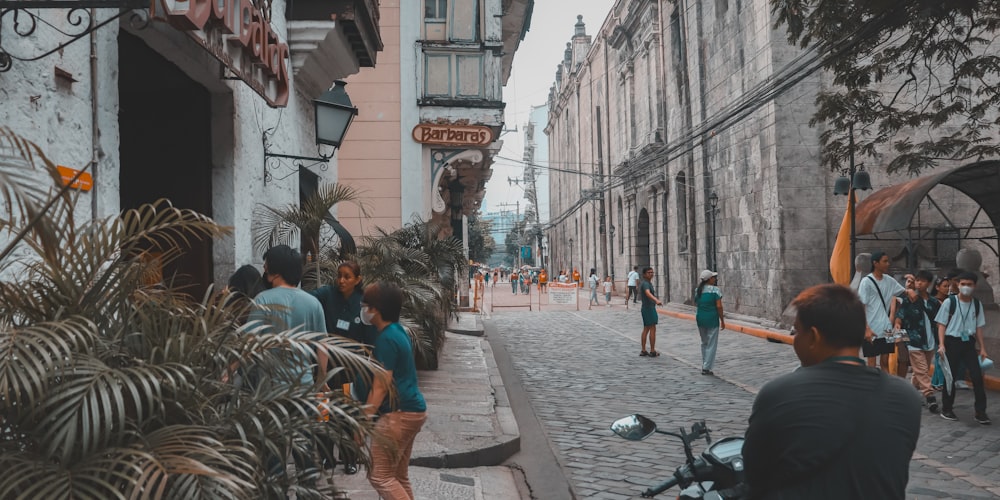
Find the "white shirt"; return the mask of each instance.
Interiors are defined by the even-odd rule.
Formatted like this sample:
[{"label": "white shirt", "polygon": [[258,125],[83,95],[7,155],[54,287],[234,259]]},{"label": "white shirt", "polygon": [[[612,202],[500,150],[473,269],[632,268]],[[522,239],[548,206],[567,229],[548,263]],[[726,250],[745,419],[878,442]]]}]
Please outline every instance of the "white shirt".
[{"label": "white shirt", "polygon": [[613,282],[609,281],[604,281],[603,284],[604,292],[607,293],[611,293],[612,291],[613,286]]},{"label": "white shirt", "polygon": [[859,299],[865,305],[867,324],[876,337],[884,336],[886,331],[892,329],[892,323],[889,317],[890,304],[894,297],[905,290],[903,286],[891,276],[883,275],[882,280],[876,279],[872,273],[861,280],[858,291]]},{"label": "white shirt", "polygon": [[[957,296],[953,299],[950,297],[942,301],[942,305],[935,319],[935,322],[946,325],[945,335],[962,338],[964,333],[969,337],[974,337],[977,328],[985,326],[985,314],[982,306],[980,303],[978,316],[976,313],[975,299],[968,302],[963,302]],[[951,314],[951,303],[952,299],[956,301],[954,315]]]},{"label": "white shirt", "polygon": [[634,270],[629,272],[627,276],[627,286],[636,286],[639,276],[638,272]]},{"label": "white shirt", "polygon": [[588,279],[590,288],[595,290],[600,280],[599,279],[596,274],[592,274]]}]

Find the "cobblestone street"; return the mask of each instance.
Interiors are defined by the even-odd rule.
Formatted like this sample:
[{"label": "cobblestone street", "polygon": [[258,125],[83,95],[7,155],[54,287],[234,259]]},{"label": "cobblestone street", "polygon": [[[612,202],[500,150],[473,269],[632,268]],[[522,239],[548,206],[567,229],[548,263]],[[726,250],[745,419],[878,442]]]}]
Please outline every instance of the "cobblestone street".
[{"label": "cobblestone street", "polygon": [[[661,314],[657,342],[660,358],[638,357],[641,320],[637,309],[624,309],[621,297],[615,297],[616,307],[586,310],[586,295],[581,294],[581,311],[496,310],[491,316],[536,414],[578,498],[615,499],[635,498],[646,487],[667,478],[684,459],[680,441],[659,434],[641,442],[628,442],[610,433],[609,426],[614,419],[633,413],[645,414],[665,429],[687,426],[699,419],[705,419],[715,439],[743,433],[756,391],[764,383],[799,366],[791,347],[727,330],[721,333],[714,377],[700,375],[700,352],[695,324]],[[1000,428],[977,425],[972,419],[972,391],[960,391],[955,405],[958,422],[949,422],[925,411],[918,448],[912,463],[908,498],[992,498],[1000,495]],[[988,395],[995,409],[999,396],[992,391]],[[700,454],[704,441],[694,449]]]}]

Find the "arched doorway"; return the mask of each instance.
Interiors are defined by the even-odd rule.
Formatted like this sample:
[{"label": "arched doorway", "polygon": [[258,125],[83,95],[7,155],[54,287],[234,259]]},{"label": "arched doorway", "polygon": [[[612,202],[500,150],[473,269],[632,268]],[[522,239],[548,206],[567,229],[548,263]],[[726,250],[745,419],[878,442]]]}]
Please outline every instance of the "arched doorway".
[{"label": "arched doorway", "polygon": [[641,267],[650,266],[650,223],[648,211],[643,207],[639,213],[638,218],[637,233],[635,252],[635,263]]}]

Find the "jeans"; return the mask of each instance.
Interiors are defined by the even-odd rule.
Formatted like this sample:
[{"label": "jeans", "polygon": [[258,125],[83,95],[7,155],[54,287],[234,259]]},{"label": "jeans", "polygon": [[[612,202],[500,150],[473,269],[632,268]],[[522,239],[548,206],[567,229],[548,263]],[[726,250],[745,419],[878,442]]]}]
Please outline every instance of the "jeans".
[{"label": "jeans", "polygon": [[375,430],[383,439],[375,438],[372,442],[371,450],[372,468],[370,472],[369,482],[384,500],[413,500],[414,496],[408,476],[408,468],[414,440],[427,419],[427,412],[402,412],[398,411],[382,415],[377,422]]},{"label": "jeans", "polygon": [[[950,366],[959,366],[960,362],[966,367],[972,381],[974,396],[974,406],[976,413],[984,413],[986,409],[986,396],[983,377],[978,357],[978,353],[975,340],[962,341],[959,337],[945,336],[945,354]],[[953,377],[953,383],[950,391],[945,391],[942,410],[952,410],[955,398],[955,387],[954,382],[960,379]]]},{"label": "jeans", "polygon": [[698,328],[701,339],[701,350],[703,362],[703,370],[711,370],[713,366],[717,350],[718,336],[720,331],[719,326],[713,327],[703,327],[699,326]]},{"label": "jeans", "polygon": [[591,293],[590,298],[590,304],[592,305],[594,304],[599,305],[598,292],[596,287],[592,287],[590,290]]}]

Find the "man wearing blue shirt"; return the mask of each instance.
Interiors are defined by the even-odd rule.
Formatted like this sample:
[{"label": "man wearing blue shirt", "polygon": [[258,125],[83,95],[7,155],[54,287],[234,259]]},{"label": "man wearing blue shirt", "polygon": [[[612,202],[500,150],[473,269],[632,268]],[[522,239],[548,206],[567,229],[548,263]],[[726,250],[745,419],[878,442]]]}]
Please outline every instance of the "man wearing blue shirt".
[{"label": "man wearing blue shirt", "polygon": [[[992,423],[986,413],[987,404],[980,359],[987,357],[982,331],[985,324],[985,315],[981,304],[972,297],[977,281],[977,274],[965,272],[958,276],[959,294],[946,299],[940,308],[934,322],[938,323],[939,355],[947,358],[949,365],[956,368],[960,363],[966,367],[973,384],[975,420],[983,426]],[[943,398],[942,418],[949,420],[958,420],[953,411],[955,395],[955,379],[946,391]]]}]

